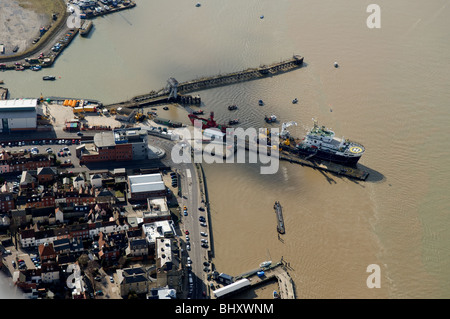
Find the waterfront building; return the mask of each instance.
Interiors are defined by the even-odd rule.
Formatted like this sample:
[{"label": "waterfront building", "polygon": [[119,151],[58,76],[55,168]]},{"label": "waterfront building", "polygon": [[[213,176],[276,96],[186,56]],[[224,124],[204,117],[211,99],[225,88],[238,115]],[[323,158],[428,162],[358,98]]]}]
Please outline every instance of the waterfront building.
[{"label": "waterfront building", "polygon": [[77,155],[82,163],[116,161],[142,160],[147,159],[148,149],[148,137],[147,132],[138,128],[134,128],[130,129],[116,129],[112,131],[103,132],[95,134],[93,142],[86,143],[77,148]]},{"label": "waterfront building", "polygon": [[25,130],[25,131],[37,129],[37,99],[16,99],[12,100],[0,100],[0,133],[7,133],[15,131],[20,131]]}]

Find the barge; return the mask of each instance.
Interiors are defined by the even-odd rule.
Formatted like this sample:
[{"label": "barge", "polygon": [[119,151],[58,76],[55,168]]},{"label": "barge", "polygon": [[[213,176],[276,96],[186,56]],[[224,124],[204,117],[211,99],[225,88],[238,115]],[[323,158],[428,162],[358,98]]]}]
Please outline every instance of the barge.
[{"label": "barge", "polygon": [[284,234],[285,232],[285,227],[281,204],[280,205],[279,201],[276,201],[274,205],[275,212],[277,217],[277,230],[280,234]]},{"label": "barge", "polygon": [[87,36],[92,28],[93,24],[92,21],[88,20],[85,20],[79,31],[81,36]]}]

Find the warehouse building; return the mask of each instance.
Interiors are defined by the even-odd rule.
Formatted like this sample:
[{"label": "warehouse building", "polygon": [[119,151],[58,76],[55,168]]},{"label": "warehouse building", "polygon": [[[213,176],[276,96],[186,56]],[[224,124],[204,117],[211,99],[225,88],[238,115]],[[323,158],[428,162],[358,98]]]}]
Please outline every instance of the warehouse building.
[{"label": "warehouse building", "polygon": [[156,197],[167,196],[166,188],[164,182],[163,182],[161,173],[154,173],[156,174],[137,175],[128,177],[129,200],[134,201],[146,201],[150,197]]},{"label": "warehouse building", "polygon": [[37,126],[37,99],[15,99],[13,100],[0,100],[0,132],[7,133],[15,131],[30,130],[36,130]]}]

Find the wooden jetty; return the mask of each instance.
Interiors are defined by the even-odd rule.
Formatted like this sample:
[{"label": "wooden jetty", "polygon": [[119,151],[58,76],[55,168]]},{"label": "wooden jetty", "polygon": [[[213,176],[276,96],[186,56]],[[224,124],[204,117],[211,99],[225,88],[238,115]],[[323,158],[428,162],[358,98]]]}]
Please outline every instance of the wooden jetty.
[{"label": "wooden jetty", "polygon": [[[359,180],[365,181],[369,175],[369,172],[363,170],[356,167],[352,167],[346,166],[332,162],[328,161],[313,159],[303,155],[299,154],[295,154],[286,150],[279,149],[279,159],[304,166],[310,167],[317,170],[330,172],[337,175]],[[250,151],[259,151],[259,147],[255,142],[251,143],[246,139],[245,144],[245,150]],[[271,146],[267,146],[267,155],[270,156],[272,150]]]},{"label": "wooden jetty", "polygon": [[343,176],[359,180],[365,181],[369,175],[369,172],[363,170],[356,167],[352,167],[346,166],[328,161],[318,160],[311,160],[306,157],[299,154],[293,154],[284,150],[280,150],[280,160],[284,160],[304,166],[312,167],[312,168],[333,173],[340,176]]},{"label": "wooden jetty", "polygon": [[277,231],[281,234],[285,234],[285,227],[281,204],[280,205],[279,201],[276,201],[274,205],[275,212],[277,219]]},{"label": "wooden jetty", "polygon": [[258,68],[250,68],[242,71],[208,77],[204,77],[186,82],[178,83],[175,78],[170,78],[166,87],[156,91],[152,91],[147,94],[136,96],[128,101],[106,105],[109,109],[113,108],[124,107],[132,108],[141,107],[148,105],[166,103],[170,101],[179,102],[183,104],[201,104],[200,97],[192,97],[185,94],[190,92],[203,90],[221,86],[273,76],[299,68],[303,66],[303,57],[295,54],[292,58],[266,66],[265,65]]}]

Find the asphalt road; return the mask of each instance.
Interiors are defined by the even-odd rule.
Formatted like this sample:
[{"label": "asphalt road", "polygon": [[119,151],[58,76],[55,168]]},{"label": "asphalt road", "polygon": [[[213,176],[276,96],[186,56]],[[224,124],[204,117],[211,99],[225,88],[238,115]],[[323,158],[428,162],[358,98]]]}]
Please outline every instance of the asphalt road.
[{"label": "asphalt road", "polygon": [[[181,187],[181,197],[179,197],[179,203],[180,207],[186,206],[188,215],[184,216],[183,211],[180,227],[182,231],[184,256],[183,260],[187,262],[188,255],[192,261],[192,268],[193,288],[192,299],[198,299],[205,298],[202,293],[207,291],[206,283],[207,281],[207,273],[203,270],[205,266],[203,264],[208,258],[207,249],[201,247],[201,239],[207,239],[210,246],[210,242],[209,233],[206,238],[199,233],[202,232],[208,233],[208,227],[200,226],[199,216],[206,216],[206,212],[199,211],[199,207],[205,207],[202,201],[197,171],[193,163],[183,163],[177,164],[172,161],[170,154],[174,142],[167,140],[149,136],[149,143],[166,150],[166,157],[161,161],[178,173]],[[185,231],[189,230],[189,242],[186,241]],[[189,283],[186,279],[186,291],[189,291]],[[185,249],[187,243],[190,245],[190,250]]]}]

